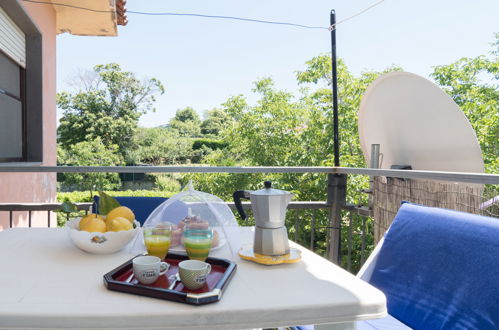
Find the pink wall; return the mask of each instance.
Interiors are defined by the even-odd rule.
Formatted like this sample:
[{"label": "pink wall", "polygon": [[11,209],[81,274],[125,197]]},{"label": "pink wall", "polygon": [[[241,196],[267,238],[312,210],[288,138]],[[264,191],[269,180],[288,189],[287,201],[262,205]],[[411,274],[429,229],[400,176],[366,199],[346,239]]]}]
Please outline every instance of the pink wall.
[{"label": "pink wall", "polygon": [[[43,165],[56,165],[56,160],[56,45],[56,15],[53,7],[44,5],[19,1],[23,5],[35,24],[42,33],[43,81]],[[51,173],[0,173],[1,188],[0,193],[0,203],[46,203],[55,202],[56,194],[56,175]],[[32,226],[47,226],[47,212],[34,212],[32,216]],[[23,227],[28,225],[28,215],[24,212],[14,212],[14,220],[13,227]],[[0,230],[9,227],[9,217],[7,212],[0,212]],[[56,226],[55,215],[51,215],[51,226]]]}]

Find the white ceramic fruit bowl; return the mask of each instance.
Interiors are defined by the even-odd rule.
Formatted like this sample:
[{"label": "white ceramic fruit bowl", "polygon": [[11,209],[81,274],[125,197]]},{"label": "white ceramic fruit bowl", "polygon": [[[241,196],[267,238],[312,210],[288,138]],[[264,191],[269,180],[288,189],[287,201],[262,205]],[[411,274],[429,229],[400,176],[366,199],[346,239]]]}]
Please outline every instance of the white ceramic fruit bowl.
[{"label": "white ceramic fruit bowl", "polygon": [[102,233],[98,232],[88,232],[79,230],[79,223],[82,218],[75,218],[66,222],[66,228],[69,236],[74,245],[86,252],[96,254],[109,254],[117,252],[124,248],[138,233],[140,230],[140,224],[138,221],[134,221],[136,228],[127,231],[109,232]]}]

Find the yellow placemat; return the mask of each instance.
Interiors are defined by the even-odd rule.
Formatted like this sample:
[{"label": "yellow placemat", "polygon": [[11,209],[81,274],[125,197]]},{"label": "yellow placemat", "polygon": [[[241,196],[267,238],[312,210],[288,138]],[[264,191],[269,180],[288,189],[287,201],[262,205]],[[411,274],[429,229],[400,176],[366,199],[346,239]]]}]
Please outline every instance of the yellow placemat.
[{"label": "yellow placemat", "polygon": [[301,261],[301,251],[295,248],[290,248],[290,252],[288,254],[279,256],[272,256],[257,254],[254,253],[253,249],[253,245],[246,245],[241,247],[238,253],[239,256],[243,259],[266,265],[273,265],[285,263],[295,263]]}]

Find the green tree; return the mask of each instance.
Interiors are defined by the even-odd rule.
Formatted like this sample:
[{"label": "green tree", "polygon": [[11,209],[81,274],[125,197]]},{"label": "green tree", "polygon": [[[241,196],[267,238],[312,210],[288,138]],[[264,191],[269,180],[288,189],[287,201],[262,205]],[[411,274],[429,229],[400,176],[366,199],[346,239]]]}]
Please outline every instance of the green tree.
[{"label": "green tree", "polygon": [[475,131],[482,150],[486,172],[491,173],[499,173],[499,33],[497,33],[494,48],[489,56],[484,55],[473,58],[463,58],[451,64],[447,65],[436,66],[431,76],[453,99],[461,108],[467,117]]},{"label": "green tree", "polygon": [[155,95],[164,93],[164,88],[160,81],[154,78],[141,81],[131,72],[123,71],[118,64],[112,63],[104,65],[95,66],[92,73],[78,78],[76,85],[76,92],[62,92],[57,95],[57,106],[63,111],[58,130],[58,140],[62,147],[66,148],[77,143],[85,141],[92,141],[99,137],[105,146],[117,145],[121,155],[128,161],[128,152],[132,150],[132,139],[137,127],[140,116],[149,111],[154,110],[153,106]]},{"label": "green tree", "polygon": [[168,127],[172,129],[177,131],[180,136],[191,137],[199,137],[201,134],[201,121],[199,116],[195,110],[190,107],[185,107],[187,108],[177,110],[176,115],[169,122]]},{"label": "green tree", "polygon": [[[118,146],[114,145],[106,146],[99,137],[91,141],[87,141],[79,142],[66,148],[58,147],[58,165],[73,166],[115,166],[124,165],[123,157],[118,152]],[[122,184],[117,173],[64,173],[64,185],[69,186],[76,190],[92,191],[105,189],[108,190],[117,188]]]},{"label": "green tree", "polygon": [[[225,128],[221,134],[228,147],[209,154],[203,161],[209,164],[219,165],[280,166],[333,166],[333,122],[331,82],[331,59],[329,55],[320,55],[309,61],[305,70],[297,73],[297,81],[302,87],[300,93],[296,95],[276,89],[271,79],[263,79],[256,82],[254,91],[260,96],[255,106],[249,106],[243,96],[232,97],[222,106],[236,123]],[[326,196],[327,176],[323,174],[309,174],[264,174],[242,175],[216,174],[190,175],[201,189],[229,199],[232,191],[239,189],[261,189],[263,180],[271,180],[277,188],[293,191],[296,200],[324,200]],[[391,67],[382,72],[364,72],[359,76],[355,76],[349,72],[344,62],[340,60],[338,64],[340,129],[340,153],[342,166],[365,167],[365,163],[359,142],[357,128],[357,113],[361,96],[372,81],[381,74],[401,69],[397,67]],[[367,202],[367,196],[356,191],[368,187],[368,179],[363,176],[349,176],[348,203],[363,204]],[[316,245],[324,253],[326,246],[326,231],[315,232]],[[316,219],[316,226],[321,227],[329,226],[324,212],[319,212]],[[295,235],[307,243],[310,239],[310,231],[298,230]],[[362,231],[362,219],[357,222],[359,215],[352,215],[356,224],[353,231]],[[288,218],[288,226],[294,238],[294,219]],[[309,226],[310,214],[302,215],[305,219],[304,227]],[[360,263],[360,254],[354,257],[354,267]],[[354,248],[360,247],[361,241],[353,242]],[[349,216],[345,215],[345,222],[349,222]],[[367,247],[374,242],[367,240]],[[343,238],[349,237],[345,231]]]},{"label": "green tree", "polygon": [[[297,72],[297,79],[299,84],[309,87],[302,90],[304,94],[302,98],[303,105],[310,110],[310,122],[302,137],[308,147],[308,151],[305,157],[307,164],[321,166],[333,166],[333,119],[331,79],[331,59],[329,55],[320,55],[307,62],[307,69]],[[340,165],[347,167],[366,167],[359,140],[357,119],[361,98],[368,86],[379,76],[385,73],[402,70],[396,66],[389,67],[381,72],[371,71],[364,71],[357,77],[350,73],[343,60],[339,59],[337,64],[338,72],[339,135],[340,145]]]},{"label": "green tree", "polygon": [[[260,97],[255,106],[249,106],[243,96],[232,97],[223,104],[222,110],[228,114],[234,122],[223,129],[220,135],[228,145],[226,149],[219,151],[211,157],[207,157],[202,161],[215,165],[224,157],[236,164],[243,164],[253,166],[333,166],[333,120],[331,82],[331,57],[326,54],[315,57],[306,63],[306,70],[297,73],[297,81],[302,87],[300,94],[296,95],[276,89],[271,79],[267,78],[256,82],[254,90]],[[381,72],[364,72],[357,77],[350,73],[343,61],[339,60],[338,71],[340,130],[340,153],[342,166],[365,167],[365,161],[359,144],[357,125],[357,113],[362,95],[373,79],[386,72],[401,70],[397,67],[391,67]],[[316,200],[324,198],[325,175],[303,174],[299,180],[296,175],[278,175],[273,178],[279,181],[282,188],[296,190],[297,194],[296,198],[302,200]],[[367,185],[367,180],[363,181],[359,185]]]},{"label": "green tree", "polygon": [[[283,166],[290,163],[289,158],[296,152],[293,148],[301,148],[300,137],[302,126],[307,120],[307,110],[293,102],[292,94],[282,91],[276,90],[271,79],[267,78],[256,82],[253,91],[258,93],[261,97],[256,106],[243,108],[237,107],[227,109],[229,114],[234,117],[239,119],[224,131],[224,138],[236,154],[244,156],[252,165]],[[230,101],[227,105],[235,103]]]},{"label": "green tree", "polygon": [[177,135],[179,134],[174,130],[169,130],[165,128],[139,128],[134,137],[134,143],[138,148],[134,151],[136,154],[136,158],[142,163],[157,165],[185,163],[192,155],[192,140],[188,138]]},{"label": "green tree", "polygon": [[227,112],[222,109],[216,108],[206,112],[205,118],[201,124],[201,134],[208,136],[218,136],[222,130],[234,124],[234,122]]},{"label": "green tree", "polygon": [[185,107],[187,108],[177,110],[173,120],[175,120],[183,122],[191,121],[199,123],[200,122],[200,118],[198,114],[194,109],[190,107]]}]

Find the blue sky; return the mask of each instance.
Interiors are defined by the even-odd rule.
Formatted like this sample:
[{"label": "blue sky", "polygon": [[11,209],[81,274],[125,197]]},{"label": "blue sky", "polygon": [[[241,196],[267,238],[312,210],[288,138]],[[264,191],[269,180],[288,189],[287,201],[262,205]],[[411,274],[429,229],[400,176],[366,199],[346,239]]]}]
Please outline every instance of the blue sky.
[{"label": "blue sky", "polygon": [[[128,13],[128,26],[119,28],[119,37],[80,37],[65,34],[58,36],[58,70],[57,77],[58,91],[70,89],[68,83],[78,71],[91,69],[94,65],[115,62],[120,64],[124,70],[135,72],[138,77],[156,77],[166,86],[166,93],[158,98],[155,113],[147,114],[140,119],[140,126],[152,127],[164,124],[174,115],[176,110],[190,105],[200,113],[218,106],[233,95],[243,94],[249,96],[250,103],[257,99],[250,94],[255,80],[265,77],[273,78],[278,88],[293,92],[297,89],[295,71],[304,69],[306,61],[319,54],[330,52],[330,33],[326,30],[310,30],[284,26],[202,18],[162,16],[145,16]],[[386,0],[367,12],[337,26],[337,52],[353,73],[357,74],[365,70],[381,70],[393,64],[400,65],[407,71],[427,77],[434,65],[449,64],[462,57],[472,57],[490,52],[494,33],[499,31],[499,0],[465,0]],[[157,0],[128,0],[127,7],[129,11],[193,13],[242,17],[328,27],[330,9],[336,9],[338,21],[357,13],[377,1],[267,0],[237,1],[221,0],[208,1],[204,0],[177,1]]]}]

